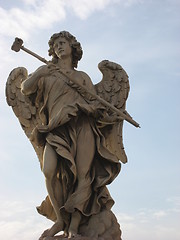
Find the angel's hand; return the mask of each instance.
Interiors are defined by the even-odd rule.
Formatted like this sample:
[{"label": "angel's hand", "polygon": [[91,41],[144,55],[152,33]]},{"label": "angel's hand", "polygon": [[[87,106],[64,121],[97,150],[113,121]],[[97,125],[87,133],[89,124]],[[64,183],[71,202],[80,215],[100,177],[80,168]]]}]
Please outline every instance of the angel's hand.
[{"label": "angel's hand", "polygon": [[101,117],[100,116],[100,121],[104,122],[105,124],[105,122],[113,124],[114,123],[119,122],[123,120],[124,119],[116,114],[112,114],[110,115],[106,112],[105,111]]},{"label": "angel's hand", "polygon": [[40,67],[33,73],[34,77],[38,77],[38,80],[41,76],[42,77],[46,76],[50,74],[56,69],[57,69],[56,65],[51,62],[47,62],[49,63],[46,65],[44,65]]}]

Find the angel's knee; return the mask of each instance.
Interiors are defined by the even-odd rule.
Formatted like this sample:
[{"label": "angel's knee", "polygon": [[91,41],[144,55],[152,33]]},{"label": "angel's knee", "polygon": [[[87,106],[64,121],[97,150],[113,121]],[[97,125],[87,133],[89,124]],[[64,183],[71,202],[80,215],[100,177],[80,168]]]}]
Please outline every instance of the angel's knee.
[{"label": "angel's knee", "polygon": [[57,169],[57,155],[53,148],[48,144],[47,143],[44,150],[43,159],[43,164],[42,171],[46,179],[51,179],[55,176]]},{"label": "angel's knee", "polygon": [[43,167],[42,171],[46,179],[51,180],[52,180],[55,174],[55,171],[53,171],[50,169],[46,167]]}]

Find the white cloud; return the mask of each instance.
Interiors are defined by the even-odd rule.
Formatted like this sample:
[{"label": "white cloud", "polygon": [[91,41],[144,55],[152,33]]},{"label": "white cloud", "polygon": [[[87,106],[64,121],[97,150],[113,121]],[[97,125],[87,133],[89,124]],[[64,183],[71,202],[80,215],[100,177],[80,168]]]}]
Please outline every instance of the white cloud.
[{"label": "white cloud", "polygon": [[9,220],[15,216],[18,218],[16,219],[20,219],[21,212],[22,213],[27,212],[27,214],[30,210],[30,206],[26,206],[24,202],[19,201],[15,201],[11,202],[12,201],[7,201],[0,204],[2,205],[1,210],[1,218],[5,220]]},{"label": "white cloud", "polygon": [[134,216],[129,215],[125,213],[121,213],[117,215],[117,219],[118,218],[120,222],[122,221],[131,222],[129,221],[134,221],[135,220]]},{"label": "white cloud", "polygon": [[[180,234],[178,231],[178,215],[170,211],[170,209],[166,210],[159,210],[157,211],[149,209],[140,209],[137,213],[133,214],[126,213],[122,213],[116,214],[121,227],[122,233],[122,238],[125,239],[132,240],[136,239],[141,240],[151,240],[153,233],[153,238],[157,240],[170,240],[168,239],[179,240]],[[2,197],[0,200],[0,213],[1,211],[0,220],[0,229],[1,235],[5,239],[25,240],[37,239],[46,228],[50,227],[52,222],[41,216],[35,211],[34,206],[36,205],[35,201],[28,201],[26,202],[22,200],[3,201]],[[153,217],[157,215],[157,218]],[[174,220],[172,223],[172,218]]]},{"label": "white cloud", "polygon": [[34,209],[32,211],[32,207],[36,203],[32,202],[14,201],[5,201],[3,202],[1,198],[0,210],[1,214],[0,219],[0,225],[1,239],[7,239],[22,240],[26,239],[27,240],[38,239],[42,232],[51,225],[51,222],[46,220],[46,219],[39,217],[38,213],[36,213]]},{"label": "white cloud", "polygon": [[159,218],[165,217],[167,214],[165,211],[161,210],[156,212],[155,213],[154,211],[153,216],[158,219]]},{"label": "white cloud", "polygon": [[[11,8],[10,10],[6,10],[2,8],[0,8],[0,23],[1,27],[0,32],[2,35],[9,36],[14,36],[18,33],[22,37],[26,39],[30,34],[30,30],[31,32],[34,28],[39,29],[41,29],[50,27],[54,23],[58,21],[62,21],[65,17],[66,15],[64,7],[64,1],[50,0],[46,1],[34,1],[33,7],[31,8],[19,9],[21,8]],[[27,6],[29,3],[27,0],[26,2]]]},{"label": "white cloud", "polygon": [[166,209],[157,210],[151,209],[141,209],[135,213],[130,214],[128,213],[122,213],[116,214],[118,221],[120,224],[123,235],[122,236],[123,239],[127,239],[132,240],[137,239],[142,240],[146,239],[147,240],[151,240],[152,238],[152,233],[153,235],[153,239],[160,240],[167,240],[171,239],[176,240],[180,239],[180,234],[178,231],[179,225],[178,227],[179,212],[174,212],[173,207],[172,205],[172,208]]},{"label": "white cloud", "polygon": [[143,0],[126,0],[124,3],[124,4],[126,7],[130,7],[135,4],[143,3]]},{"label": "white cloud", "polygon": [[180,196],[175,196],[173,197],[169,197],[167,200],[167,202],[169,202],[175,205],[175,206],[179,206],[180,208]]},{"label": "white cloud", "polygon": [[7,36],[14,36],[18,33],[20,37],[26,39],[30,36],[33,29],[46,29],[52,26],[55,22],[60,22],[65,19],[67,10],[68,9],[74,13],[78,17],[81,19],[85,19],[89,17],[93,12],[97,11],[101,11],[109,5],[118,4],[126,7],[127,6],[129,7],[133,5],[141,2],[141,0],[90,0],[92,1],[86,0],[68,0],[70,1],[62,0],[42,0],[44,1],[36,0],[22,0],[22,8],[15,7],[17,8],[12,8],[7,10],[0,7],[0,23],[1,27],[0,30],[0,34]]},{"label": "white cloud", "polygon": [[26,5],[35,6],[37,4],[38,0],[22,0],[22,3],[23,1]]},{"label": "white cloud", "polygon": [[112,0],[93,0],[89,1],[85,0],[79,0],[73,1],[75,0],[71,0],[68,2],[68,6],[74,11],[76,15],[82,19],[85,19],[89,17],[89,15],[95,11],[104,9],[111,1]]}]

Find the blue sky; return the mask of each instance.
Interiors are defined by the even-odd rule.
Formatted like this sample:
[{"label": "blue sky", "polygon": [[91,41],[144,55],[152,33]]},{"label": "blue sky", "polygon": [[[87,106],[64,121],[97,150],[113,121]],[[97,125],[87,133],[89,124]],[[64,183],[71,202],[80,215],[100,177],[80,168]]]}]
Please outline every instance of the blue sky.
[{"label": "blue sky", "polygon": [[16,53],[10,50],[13,41],[16,36],[23,38],[25,46],[48,59],[48,40],[53,33],[66,30],[75,35],[82,45],[84,54],[79,66],[80,69],[88,73],[94,83],[101,81],[101,75],[97,67],[98,63],[104,58],[121,64],[129,75],[131,89],[127,103],[127,110],[141,126],[139,130],[127,123],[124,124],[124,143],[129,162],[122,166],[122,171],[109,188],[112,195],[116,202],[113,210],[119,221],[123,234],[123,240],[170,240],[180,240],[180,152],[180,125],[180,96],[179,92],[180,86],[180,1],[172,0],[90,0],[48,0],[44,1],[34,0],[28,0],[4,1],[0,0],[0,54],[1,58],[0,73],[0,130],[1,134],[0,141],[0,187],[1,191],[0,200],[0,227],[1,239],[29,240],[37,239],[43,230],[51,225],[51,222],[36,213],[35,206],[39,205],[42,199],[46,196],[46,192],[43,175],[40,170],[38,160],[30,143],[23,132],[15,116],[6,103],[4,91],[7,77],[12,69],[19,66],[26,67],[30,74],[42,63],[23,52]]}]

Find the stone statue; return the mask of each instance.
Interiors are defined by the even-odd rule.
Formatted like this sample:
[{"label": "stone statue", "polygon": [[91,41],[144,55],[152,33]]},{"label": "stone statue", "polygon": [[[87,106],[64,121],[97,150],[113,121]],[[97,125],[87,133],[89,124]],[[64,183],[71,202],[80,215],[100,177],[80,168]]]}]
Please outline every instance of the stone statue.
[{"label": "stone statue", "polygon": [[[54,222],[51,228],[43,232],[39,239],[41,240],[74,238],[75,239],[109,239],[121,240],[121,235],[120,227],[114,215],[110,209],[114,203],[106,186],[113,181],[120,171],[121,163],[127,163],[127,158],[123,147],[122,136],[123,120],[127,120],[137,127],[140,127],[125,110],[125,106],[129,91],[129,83],[127,74],[120,65],[106,60],[102,61],[98,66],[103,75],[103,80],[94,86],[90,78],[86,73],[76,70],[78,63],[82,56],[82,49],[80,44],[73,35],[65,31],[52,35],[49,41],[49,55],[52,56],[52,61],[43,60],[46,64],[37,69],[34,73],[28,75],[27,70],[22,67],[14,69],[10,74],[7,81],[6,90],[7,102],[11,106],[21,125],[25,133],[31,142],[36,152],[40,162],[41,169],[45,177],[46,186],[48,195],[39,207],[37,207],[38,212]],[[54,236],[61,231],[65,233],[59,237]],[[21,49],[26,50],[22,45]]]}]

